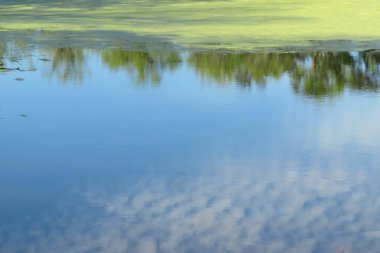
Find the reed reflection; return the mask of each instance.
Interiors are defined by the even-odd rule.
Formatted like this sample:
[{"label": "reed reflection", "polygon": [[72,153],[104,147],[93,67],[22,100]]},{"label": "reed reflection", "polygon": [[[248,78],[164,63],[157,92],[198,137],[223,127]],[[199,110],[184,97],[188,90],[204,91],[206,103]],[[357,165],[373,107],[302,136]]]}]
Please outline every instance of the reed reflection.
[{"label": "reed reflection", "polygon": [[26,71],[34,69],[35,63],[33,59],[34,55],[33,54],[33,50],[28,44],[21,40],[7,40],[3,38],[0,38],[0,72],[6,72],[15,70],[20,71]]}]

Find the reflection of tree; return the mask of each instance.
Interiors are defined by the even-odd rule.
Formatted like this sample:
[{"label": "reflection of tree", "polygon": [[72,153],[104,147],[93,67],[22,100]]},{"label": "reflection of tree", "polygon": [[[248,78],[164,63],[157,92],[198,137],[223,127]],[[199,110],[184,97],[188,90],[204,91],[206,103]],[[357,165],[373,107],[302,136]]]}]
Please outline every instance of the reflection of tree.
[{"label": "reflection of tree", "polygon": [[[234,82],[243,87],[254,85],[264,86],[269,78],[279,78],[285,75],[289,77],[294,93],[315,98],[332,97],[340,94],[346,89],[372,91],[378,91],[380,84],[380,50],[368,50],[356,53],[346,52],[320,52],[286,53],[263,52],[253,53],[199,52],[190,52],[187,58],[187,66],[204,78],[209,78],[219,84]],[[104,50],[100,53],[103,63],[112,70],[125,70],[139,83],[150,82],[156,85],[160,82],[164,71],[171,71],[177,68],[183,61],[181,55],[178,51],[165,51],[155,50],[145,47],[140,51],[131,51],[120,49],[112,49]],[[84,49],[62,48],[48,50],[40,50],[42,54],[46,53],[47,59],[39,59],[46,60],[49,67],[49,72],[63,82],[72,81],[82,81],[86,70]],[[0,71],[21,70],[33,70],[35,63],[34,49],[25,42],[0,38]]]},{"label": "reflection of tree", "polygon": [[369,77],[374,81],[378,83],[380,83],[380,51],[371,50],[367,50],[359,53],[360,58],[365,69],[365,76]]},{"label": "reflection of tree", "polygon": [[5,65],[3,59],[4,52],[6,51],[5,44],[6,43],[1,43],[0,41],[0,71],[5,68]]},{"label": "reflection of tree", "polygon": [[278,78],[286,72],[295,67],[294,54],[264,53],[252,53],[230,54],[225,54],[210,52],[212,53],[194,53],[189,56],[188,61],[189,65],[193,67],[202,77],[207,77],[212,79],[219,83],[235,81],[240,85],[250,85],[253,81],[259,84],[265,84],[266,77],[271,77]]},{"label": "reflection of tree", "polygon": [[146,51],[138,52],[140,51],[128,51],[120,49],[104,50],[102,54],[102,59],[105,64],[112,70],[123,69],[127,70],[129,74],[136,76],[137,82],[142,83],[149,81],[154,84],[158,84],[161,80],[162,71],[167,69],[171,71],[175,69],[180,64],[182,60],[180,54],[174,51],[168,52],[158,52],[154,53]]},{"label": "reflection of tree", "polygon": [[250,85],[254,82],[259,85],[264,84],[267,78],[278,78],[285,74],[290,76],[293,89],[296,93],[300,93],[307,96],[318,98],[326,96],[333,96],[341,93],[347,87],[356,90],[376,90],[379,88],[380,60],[380,56],[379,52],[371,51],[365,51],[356,55],[348,52],[324,52],[302,53],[253,53],[227,54],[211,52],[194,53],[189,56],[188,63],[203,77],[208,77],[219,83],[230,82],[234,81],[240,85]]},{"label": "reflection of tree", "polygon": [[358,54],[357,56],[346,52],[317,52],[312,54],[311,54],[309,58],[311,66],[307,66],[306,62],[301,62],[302,68],[298,68],[301,72],[291,72],[293,89],[297,93],[301,93],[307,96],[318,97],[339,95],[346,87],[355,90],[377,90],[380,84],[376,81],[376,77],[371,69],[362,62],[373,62],[375,54],[371,56],[367,55],[367,59],[363,59],[363,53]]},{"label": "reflection of tree", "polygon": [[84,76],[85,68],[84,64],[85,60],[83,49],[63,48],[57,48],[52,50],[52,62],[51,66],[52,74],[55,74],[60,81],[67,82],[68,80],[77,81],[82,81]]}]

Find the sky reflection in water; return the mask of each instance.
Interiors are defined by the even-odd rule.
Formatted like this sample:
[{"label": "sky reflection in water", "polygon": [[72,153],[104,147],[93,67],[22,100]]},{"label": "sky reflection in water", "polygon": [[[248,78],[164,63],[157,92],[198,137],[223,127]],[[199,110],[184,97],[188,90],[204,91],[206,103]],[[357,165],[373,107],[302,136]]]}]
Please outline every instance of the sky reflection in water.
[{"label": "sky reflection in water", "polygon": [[379,53],[375,51],[358,52],[260,53],[178,52],[145,49],[138,51],[114,49],[100,51],[64,48],[56,49],[38,49],[25,44],[12,42],[1,46],[0,101],[0,218],[0,252],[132,252],[137,253],[168,252],[377,252],[380,247],[379,192],[380,144]]}]

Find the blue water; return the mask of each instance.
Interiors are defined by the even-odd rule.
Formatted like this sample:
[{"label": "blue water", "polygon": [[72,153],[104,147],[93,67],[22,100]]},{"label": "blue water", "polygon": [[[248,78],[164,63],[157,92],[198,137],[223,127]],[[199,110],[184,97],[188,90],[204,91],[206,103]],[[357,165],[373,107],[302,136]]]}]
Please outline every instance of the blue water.
[{"label": "blue water", "polygon": [[[33,48],[20,62],[4,57],[5,66],[29,71],[8,70],[0,73],[0,252],[121,252],[142,253],[313,252],[380,252],[380,106],[378,64],[371,65],[372,72],[352,86],[345,86],[337,93],[307,94],[295,91],[289,71],[284,71],[275,76],[268,75],[260,82],[253,80],[247,85],[221,71],[224,78],[217,80],[215,76],[203,74],[187,61],[192,52],[178,52],[183,61],[172,68],[151,67],[159,69],[160,81],[150,77],[139,79],[137,70],[126,63],[114,68],[105,63],[101,50],[83,50],[83,63],[71,62],[69,74],[63,77],[64,69],[53,69],[54,55],[48,50]],[[370,71],[359,61],[354,71]],[[371,77],[372,87],[359,86]],[[337,79],[330,76],[332,80],[328,85],[337,86]],[[309,69],[312,59],[306,59],[304,66]],[[359,54],[350,53],[354,59]],[[150,62],[144,68],[149,71]]]}]

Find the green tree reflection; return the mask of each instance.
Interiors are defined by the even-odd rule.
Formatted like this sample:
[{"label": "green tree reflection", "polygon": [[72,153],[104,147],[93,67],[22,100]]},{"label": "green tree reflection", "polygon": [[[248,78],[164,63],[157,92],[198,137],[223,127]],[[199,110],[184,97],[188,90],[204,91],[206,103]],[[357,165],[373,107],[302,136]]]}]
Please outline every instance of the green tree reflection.
[{"label": "green tree reflection", "polygon": [[4,71],[5,69],[4,56],[2,55],[4,55],[6,50],[5,43],[0,42],[0,71]]},{"label": "green tree reflection", "polygon": [[161,80],[163,71],[166,70],[172,71],[178,67],[182,61],[182,59],[179,53],[174,51],[166,52],[135,51],[128,51],[120,49],[114,49],[110,50],[106,50],[102,52],[102,60],[104,64],[113,70],[125,69],[130,75],[134,77],[137,83],[142,84],[147,82],[151,82],[153,84],[159,84]]},{"label": "green tree reflection", "polygon": [[[287,53],[266,52],[248,53],[219,52],[213,51],[181,53],[174,50],[158,50],[145,46],[139,51],[135,51],[119,49],[108,49],[100,51],[69,48],[58,48],[40,51],[50,60],[44,64],[49,68],[47,76],[55,76],[62,82],[74,81],[82,82],[87,70],[86,63],[86,57],[92,54],[100,54],[103,64],[111,70],[125,70],[136,84],[150,83],[155,85],[160,84],[164,71],[173,71],[185,63],[189,71],[193,71],[203,78],[209,79],[218,84],[229,84],[233,83],[244,88],[254,86],[263,87],[268,83],[268,79],[288,78],[294,92],[303,96],[319,99],[338,96],[347,89],[359,91],[375,92],[379,90],[380,82],[380,50],[370,50],[358,52],[309,52]],[[5,72],[13,69],[5,66],[16,63],[20,60],[24,63],[27,58],[36,60],[36,57],[30,57],[34,51],[25,43],[14,41],[12,42],[0,39],[0,68]],[[31,66],[36,65],[33,61],[29,60]]]},{"label": "green tree reflection", "polygon": [[205,78],[210,78],[219,83],[231,82],[235,81],[238,85],[249,86],[254,82],[259,85],[265,85],[267,77],[279,78],[286,72],[296,67],[295,58],[296,54],[278,53],[248,53],[234,54],[209,52],[211,53],[194,53],[189,56],[188,63],[195,71]]},{"label": "green tree reflection", "polygon": [[235,54],[208,52],[196,53],[191,54],[188,59],[188,64],[199,74],[204,78],[209,78],[220,84],[235,82],[240,86],[265,85],[268,78],[275,78],[277,79],[286,74],[290,77],[292,87],[295,93],[314,98],[332,97],[341,94],[346,87],[355,90],[377,91],[379,87],[379,80],[380,53],[376,51],[365,51],[357,54],[346,52],[321,52],[299,53],[247,53]]},{"label": "green tree reflection", "polygon": [[306,60],[298,64],[303,66],[296,71],[291,72],[292,82],[293,88],[296,93],[300,93],[304,95],[319,98],[327,96],[335,96],[342,93],[346,87],[355,90],[369,90],[376,91],[379,87],[379,83],[373,71],[363,63],[367,61],[374,61],[373,57],[378,54],[367,55],[366,61],[363,57],[364,52],[359,54],[356,56],[348,52],[317,52],[310,55],[308,58],[310,65],[309,67]]},{"label": "green tree reflection", "polygon": [[51,63],[51,75],[55,75],[59,80],[63,82],[72,81],[79,82],[83,80],[85,73],[86,69],[85,64],[85,58],[84,54],[83,49],[66,48],[57,48],[50,51],[52,60]]}]

